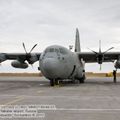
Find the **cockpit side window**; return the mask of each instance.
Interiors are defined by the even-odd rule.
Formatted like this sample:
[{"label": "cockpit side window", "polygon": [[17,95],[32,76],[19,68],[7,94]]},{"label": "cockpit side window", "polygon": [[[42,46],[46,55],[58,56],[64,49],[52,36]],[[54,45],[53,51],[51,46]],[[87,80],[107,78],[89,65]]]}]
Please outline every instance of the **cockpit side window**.
[{"label": "cockpit side window", "polygon": [[64,49],[63,48],[59,48],[61,54],[67,54],[67,51]]},{"label": "cockpit side window", "polygon": [[55,52],[58,53],[59,53],[59,51],[56,47]]},{"label": "cockpit side window", "polygon": [[48,49],[46,49],[45,52],[46,54],[48,51]]}]

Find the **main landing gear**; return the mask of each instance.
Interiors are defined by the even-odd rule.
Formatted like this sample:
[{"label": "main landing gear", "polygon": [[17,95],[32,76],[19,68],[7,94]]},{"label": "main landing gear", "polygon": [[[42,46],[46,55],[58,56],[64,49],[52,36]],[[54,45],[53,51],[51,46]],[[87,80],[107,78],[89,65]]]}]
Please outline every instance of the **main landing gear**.
[{"label": "main landing gear", "polygon": [[[50,86],[60,85],[60,80],[56,79],[50,79]],[[83,74],[82,78],[76,79],[80,82],[78,83],[84,83],[86,78],[85,74]],[[75,83],[75,80],[72,81]]]},{"label": "main landing gear", "polygon": [[113,82],[116,83],[117,81],[116,76],[117,70],[113,70]]},{"label": "main landing gear", "polygon": [[85,75],[85,73],[82,78],[79,79],[79,83],[84,83],[86,78]]}]

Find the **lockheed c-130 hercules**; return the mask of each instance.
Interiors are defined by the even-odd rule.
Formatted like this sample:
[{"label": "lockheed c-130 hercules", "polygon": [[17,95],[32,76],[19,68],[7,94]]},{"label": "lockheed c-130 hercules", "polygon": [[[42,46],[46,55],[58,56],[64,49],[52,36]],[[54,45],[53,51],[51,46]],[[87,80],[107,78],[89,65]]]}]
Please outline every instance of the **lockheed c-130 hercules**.
[{"label": "lockheed c-130 hercules", "polygon": [[85,77],[85,63],[91,63],[96,62],[101,65],[104,62],[113,62],[114,60],[114,66],[117,70],[118,69],[120,68],[120,52],[107,52],[110,50],[114,48],[114,47],[109,48],[109,49],[104,52],[101,51],[101,41],[99,44],[99,52],[98,52],[91,50],[91,52],[82,52],[81,49],[80,45],[79,32],[77,28],[76,30],[75,45],[75,49],[73,53],[70,49],[68,49],[62,46],[57,45],[53,45],[46,48],[43,52],[39,53],[31,53],[33,49],[38,45],[36,44],[35,44],[28,54],[28,52],[26,50],[25,44],[23,42],[23,48],[24,46],[25,53],[0,53],[0,63],[6,60],[13,60],[11,64],[13,67],[18,68],[22,68],[24,69],[28,67],[28,64],[33,64],[37,61],[39,61],[39,67],[38,67],[41,72],[46,78],[50,80],[50,85],[53,86],[60,83],[59,82],[59,81],[71,79],[72,80],[77,80],[81,83],[84,83]]}]

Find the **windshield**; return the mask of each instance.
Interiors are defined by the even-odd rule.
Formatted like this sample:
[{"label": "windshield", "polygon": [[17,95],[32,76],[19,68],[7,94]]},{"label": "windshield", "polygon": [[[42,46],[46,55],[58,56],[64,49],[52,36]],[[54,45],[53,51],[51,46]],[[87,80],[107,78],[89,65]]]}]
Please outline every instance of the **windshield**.
[{"label": "windshield", "polygon": [[48,48],[50,49],[46,49],[45,52],[45,53],[52,52],[57,52],[58,54],[59,50],[60,49],[54,48]]},{"label": "windshield", "polygon": [[67,54],[67,51],[64,49],[63,48],[59,48],[61,54]]},{"label": "windshield", "polygon": [[56,53],[67,54],[67,50],[62,48],[47,48],[45,51],[45,53],[51,53],[55,52]]}]

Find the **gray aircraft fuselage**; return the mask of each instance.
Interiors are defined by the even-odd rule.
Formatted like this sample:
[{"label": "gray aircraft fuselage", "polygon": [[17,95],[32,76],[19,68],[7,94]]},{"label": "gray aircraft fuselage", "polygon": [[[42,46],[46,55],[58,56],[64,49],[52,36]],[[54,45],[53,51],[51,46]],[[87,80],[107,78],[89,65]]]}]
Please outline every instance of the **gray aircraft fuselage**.
[{"label": "gray aircraft fuselage", "polygon": [[44,76],[50,80],[55,79],[61,80],[66,79],[81,79],[83,77],[84,71],[84,61],[80,60],[79,59],[76,53],[77,52],[73,52],[66,48],[61,46],[56,45],[52,45],[52,46],[47,47],[41,55],[39,61],[39,63],[40,69]]}]

